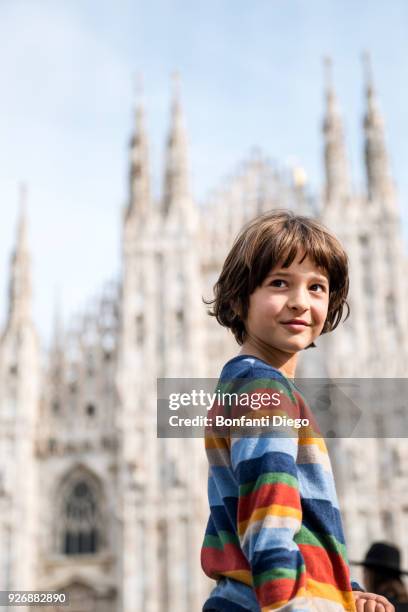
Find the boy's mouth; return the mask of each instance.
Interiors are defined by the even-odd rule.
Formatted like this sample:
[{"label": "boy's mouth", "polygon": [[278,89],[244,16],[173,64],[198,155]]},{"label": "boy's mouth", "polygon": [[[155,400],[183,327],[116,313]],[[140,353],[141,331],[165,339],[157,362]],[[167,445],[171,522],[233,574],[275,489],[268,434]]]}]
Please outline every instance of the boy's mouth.
[{"label": "boy's mouth", "polygon": [[310,323],[300,319],[293,319],[282,323],[286,325],[298,326],[307,327],[305,326],[310,326]]}]

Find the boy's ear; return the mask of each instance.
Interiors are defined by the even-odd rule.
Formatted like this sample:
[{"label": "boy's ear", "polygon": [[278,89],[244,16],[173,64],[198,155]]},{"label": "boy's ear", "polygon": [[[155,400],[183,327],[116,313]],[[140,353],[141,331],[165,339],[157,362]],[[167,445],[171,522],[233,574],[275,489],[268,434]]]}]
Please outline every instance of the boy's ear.
[{"label": "boy's ear", "polygon": [[241,307],[239,303],[235,301],[234,300],[231,304],[231,308],[235,315],[241,318],[242,318],[242,311]]}]

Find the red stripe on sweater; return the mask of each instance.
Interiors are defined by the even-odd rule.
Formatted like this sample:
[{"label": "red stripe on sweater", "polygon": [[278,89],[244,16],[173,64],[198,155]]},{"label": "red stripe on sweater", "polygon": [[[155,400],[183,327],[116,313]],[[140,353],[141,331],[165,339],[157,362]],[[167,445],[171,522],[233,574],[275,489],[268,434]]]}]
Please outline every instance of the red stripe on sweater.
[{"label": "red stripe on sweater", "polygon": [[234,544],[228,543],[230,544],[225,544],[223,550],[210,547],[203,547],[201,553],[201,562],[203,570],[207,575],[214,576],[221,573],[234,571],[237,570],[244,570],[251,571],[249,563],[239,547]]},{"label": "red stripe on sweater", "polygon": [[255,491],[239,498],[238,522],[248,520],[255,509],[268,506],[274,504],[291,507],[300,510],[301,508],[300,503],[299,492],[295,489],[285,483],[275,483],[271,484],[265,484]]},{"label": "red stripe on sweater", "polygon": [[346,591],[350,590],[350,584],[349,569],[347,565],[340,554],[333,551],[329,551],[314,545],[306,544],[299,544],[299,548],[303,556],[307,570],[308,576],[317,581],[332,585],[341,590]]},{"label": "red stripe on sweater", "polygon": [[306,582],[305,574],[302,574],[297,580],[285,578],[271,580],[256,588],[255,589],[258,600],[261,607],[268,605],[275,604],[281,601],[286,601],[295,598],[298,592],[302,587],[305,588]]}]

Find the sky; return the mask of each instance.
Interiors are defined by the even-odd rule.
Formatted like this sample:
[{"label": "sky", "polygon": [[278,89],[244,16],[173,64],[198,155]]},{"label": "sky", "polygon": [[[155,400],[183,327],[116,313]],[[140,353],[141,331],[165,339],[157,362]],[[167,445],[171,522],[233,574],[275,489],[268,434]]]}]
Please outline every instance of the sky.
[{"label": "sky", "polygon": [[160,197],[163,175],[163,156],[169,121],[172,72],[180,72],[183,105],[188,131],[192,189],[199,204],[247,158],[254,147],[259,148],[281,168],[300,163],[307,173],[310,191],[320,194],[323,182],[321,123],[324,107],[322,57],[332,56],[334,81],[342,113],[353,182],[357,190],[364,187],[362,156],[363,76],[361,55],[366,49],[371,53],[375,82],[384,119],[392,173],[397,186],[405,239],[408,243],[408,65],[408,4],[404,1],[303,0],[207,0],[201,3],[184,0],[117,1],[95,0],[1,0],[0,5],[0,82],[0,323],[5,324],[9,261],[14,242],[19,202],[19,184],[27,184],[30,246],[33,260],[34,318],[45,345],[49,342],[57,302],[66,325],[120,270],[121,215],[127,198],[129,142],[133,127],[137,75],[142,73],[154,193]]}]

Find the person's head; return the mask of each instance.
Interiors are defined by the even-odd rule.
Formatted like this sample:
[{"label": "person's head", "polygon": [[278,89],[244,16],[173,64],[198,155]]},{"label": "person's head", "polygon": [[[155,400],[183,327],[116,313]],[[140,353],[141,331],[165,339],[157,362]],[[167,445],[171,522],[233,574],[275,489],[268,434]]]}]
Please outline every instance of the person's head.
[{"label": "person's head", "polygon": [[[334,330],[340,322],[344,306],[350,311],[346,300],[349,284],[347,255],[336,237],[320,223],[310,218],[285,210],[276,210],[255,218],[242,229],[226,258],[220,275],[214,287],[215,298],[204,303],[214,305],[209,312],[222,325],[230,329],[240,345],[250,340],[291,353],[314,346],[313,340],[320,335]],[[302,319],[307,325],[291,327],[285,323],[293,319]]]},{"label": "person's head", "polygon": [[401,603],[408,602],[408,593],[403,581],[401,574],[398,570],[394,570],[378,567],[363,567],[363,581],[367,591],[376,593]]},{"label": "person's head", "polygon": [[401,603],[408,601],[408,593],[402,579],[402,575],[407,575],[408,571],[401,569],[401,555],[399,547],[393,544],[385,542],[374,542],[369,548],[363,561],[357,562],[351,561],[351,564],[363,566],[363,581],[368,591],[378,593]]}]

